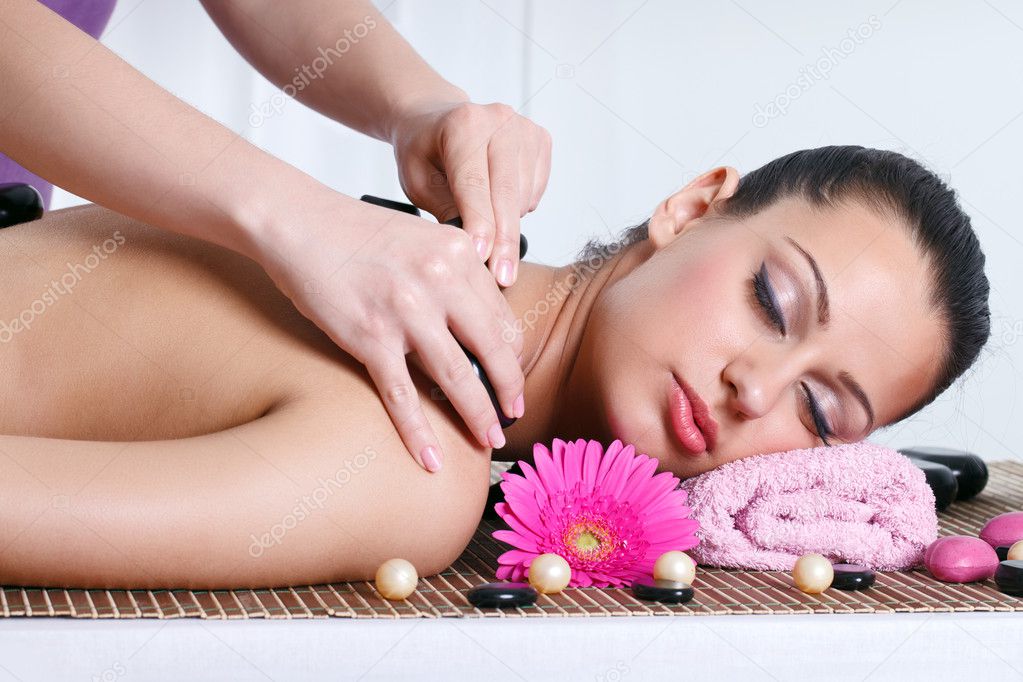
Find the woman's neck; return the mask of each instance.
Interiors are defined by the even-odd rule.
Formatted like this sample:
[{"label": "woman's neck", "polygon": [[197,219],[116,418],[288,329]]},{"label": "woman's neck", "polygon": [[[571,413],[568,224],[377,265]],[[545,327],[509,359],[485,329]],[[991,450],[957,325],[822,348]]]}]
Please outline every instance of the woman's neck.
[{"label": "woman's neck", "polygon": [[503,291],[516,319],[516,330],[523,334],[523,366],[526,379],[525,398],[526,414],[505,431],[507,446],[492,453],[495,461],[532,460],[532,447],[535,442],[549,443],[552,438],[602,437],[600,433],[568,433],[565,429],[576,429],[590,421],[585,401],[566,399],[565,392],[577,360],[590,315],[601,291],[629,271],[638,263],[643,248],[629,248],[624,252],[606,256],[600,264],[597,259],[558,267],[522,262],[516,283]]}]

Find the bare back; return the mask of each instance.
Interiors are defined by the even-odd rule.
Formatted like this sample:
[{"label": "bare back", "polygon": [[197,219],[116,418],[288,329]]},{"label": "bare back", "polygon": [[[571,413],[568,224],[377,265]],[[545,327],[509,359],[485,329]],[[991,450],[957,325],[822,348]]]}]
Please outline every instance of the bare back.
[{"label": "bare back", "polygon": [[[8,494],[0,509],[10,527],[0,533],[0,544],[13,542],[0,564],[0,584],[212,587],[216,586],[292,584],[321,580],[366,579],[385,558],[404,555],[425,570],[440,570],[459,554],[479,520],[489,481],[490,452],[478,446],[448,402],[421,400],[448,458],[438,474],[424,472],[406,451],[364,367],[302,316],[255,262],[220,247],[155,229],[92,204],[46,214],[41,220],[0,230],[0,369],[6,379],[0,386],[0,446],[19,463],[0,472],[38,497],[19,499]],[[297,498],[316,489],[365,445],[377,453],[373,462],[328,501],[323,513],[292,532],[288,551],[254,556],[250,541],[288,517]],[[73,491],[82,506],[76,517],[115,548],[119,536],[128,549],[108,553],[60,518],[34,514],[60,490]],[[139,516],[129,524],[116,515],[120,491],[150,487],[149,500],[174,499],[221,516],[212,526],[196,512],[167,516],[158,503],[133,501]],[[82,561],[71,567],[55,565],[45,550],[56,542],[78,542]],[[422,398],[429,397],[432,383],[416,370],[411,373]],[[73,444],[68,441],[107,441],[109,453]],[[162,559],[168,552],[196,558],[170,567]],[[135,442],[138,457],[120,456],[123,441]],[[139,557],[134,573],[122,564],[128,554]],[[155,541],[157,532],[181,537]],[[208,501],[214,488],[221,499]],[[343,523],[348,539],[336,530]]]}]

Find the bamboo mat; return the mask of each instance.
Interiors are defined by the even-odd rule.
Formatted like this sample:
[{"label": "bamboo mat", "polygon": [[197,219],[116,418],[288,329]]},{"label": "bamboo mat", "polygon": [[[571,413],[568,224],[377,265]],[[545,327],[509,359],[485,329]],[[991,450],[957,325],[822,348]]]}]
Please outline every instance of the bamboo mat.
[{"label": "bamboo mat", "polygon": [[[469,604],[464,594],[473,586],[495,580],[496,558],[507,547],[489,536],[502,522],[485,518],[462,556],[442,574],[421,578],[418,589],[407,600],[392,602],[380,598],[370,582],[342,583],[267,590],[205,591],[169,590],[151,591],[85,590],[0,588],[0,615],[5,617],[140,618],[162,619],[192,617],[209,619],[350,617],[354,618],[612,616],[827,613],[878,613],[955,611],[1023,611],[1023,599],[999,593],[992,580],[971,584],[947,584],[932,579],[922,568],[911,571],[879,573],[874,587],[853,593],[830,588],[820,595],[807,595],[796,590],[787,572],[739,571],[700,567],[694,582],[695,598],[686,604],[668,605],[638,600],[626,589],[571,588],[554,595],[540,595],[535,605],[523,608],[477,609]],[[1023,462],[989,462],[990,480],[984,492],[973,500],[955,503],[939,517],[941,535],[960,534],[976,535],[989,518],[1003,512],[1023,509]]]}]

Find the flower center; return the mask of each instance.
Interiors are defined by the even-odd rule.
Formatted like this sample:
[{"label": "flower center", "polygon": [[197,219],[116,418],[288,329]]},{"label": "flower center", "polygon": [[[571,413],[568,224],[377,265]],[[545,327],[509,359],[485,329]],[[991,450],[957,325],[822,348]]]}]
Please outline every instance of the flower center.
[{"label": "flower center", "polygon": [[583,513],[571,521],[565,529],[563,536],[564,545],[573,549],[576,556],[583,560],[594,561],[601,561],[614,554],[617,534],[609,526],[606,519],[598,515]]},{"label": "flower center", "polygon": [[583,530],[576,538],[575,543],[577,548],[583,552],[589,552],[596,548],[599,548],[600,542],[591,532]]}]

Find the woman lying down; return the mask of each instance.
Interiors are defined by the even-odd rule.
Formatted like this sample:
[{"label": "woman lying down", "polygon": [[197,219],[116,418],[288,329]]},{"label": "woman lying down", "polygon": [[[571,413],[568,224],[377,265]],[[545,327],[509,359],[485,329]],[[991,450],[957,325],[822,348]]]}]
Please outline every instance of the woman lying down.
[{"label": "woman lying down", "polygon": [[[447,400],[423,400],[447,458],[441,472],[428,474],[407,453],[364,368],[303,317],[255,263],[220,247],[155,229],[95,206],[68,208],[1,232],[3,298],[0,333],[4,393],[0,442],[0,584],[67,587],[224,589],[370,580],[383,560],[403,556],[425,576],[445,570],[467,546],[485,507],[491,459],[532,461],[532,443],[564,438],[622,439],[682,479],[755,454],[859,440],[927,406],[973,363],[989,335],[988,284],[977,238],[950,189],[916,162],[894,152],[847,146],[805,150],[784,156],[740,178],[733,167],[715,167],[660,203],[647,221],[611,243],[589,242],[579,262],[557,268],[523,262],[517,283],[503,292],[523,327],[527,412],[506,431],[507,445],[495,453],[482,447]],[[700,429],[675,428],[672,405],[680,387],[693,404]],[[438,238],[469,249],[464,232],[438,226]],[[420,395],[439,397],[424,374],[413,372]]]}]

